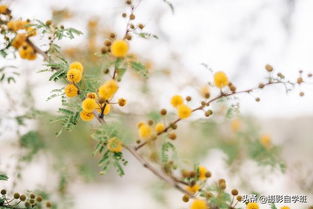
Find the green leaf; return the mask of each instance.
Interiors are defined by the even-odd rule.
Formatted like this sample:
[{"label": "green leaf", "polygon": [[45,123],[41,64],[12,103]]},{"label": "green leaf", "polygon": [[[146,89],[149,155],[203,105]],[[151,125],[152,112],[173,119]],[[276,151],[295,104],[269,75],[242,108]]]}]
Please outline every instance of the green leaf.
[{"label": "green leaf", "polygon": [[167,142],[163,144],[162,143],[161,154],[161,160],[163,164],[164,162],[164,164],[168,162],[169,158],[169,154],[168,153],[170,150],[174,152],[176,151],[175,147],[172,143],[168,142]]},{"label": "green leaf", "polygon": [[148,72],[144,65],[142,63],[133,61],[134,62],[130,62],[130,65],[133,70],[145,77],[147,77],[147,72]]},{"label": "green leaf", "polygon": [[0,180],[8,181],[6,180],[8,180],[8,176],[4,174],[0,174]]}]

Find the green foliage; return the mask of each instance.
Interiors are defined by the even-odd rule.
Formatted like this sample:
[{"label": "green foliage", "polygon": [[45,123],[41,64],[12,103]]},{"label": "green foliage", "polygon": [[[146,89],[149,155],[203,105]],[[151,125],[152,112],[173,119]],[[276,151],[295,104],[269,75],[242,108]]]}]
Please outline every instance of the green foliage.
[{"label": "green foliage", "polygon": [[73,111],[69,109],[61,108],[59,108],[58,112],[62,114],[59,116],[54,120],[51,122],[60,122],[61,126],[62,126],[60,130],[58,131],[56,135],[59,136],[62,132],[64,130],[71,131],[73,127],[77,125],[79,117],[79,111]]},{"label": "green foliage", "polygon": [[176,149],[174,145],[173,144],[169,142],[166,142],[162,144],[161,151],[161,159],[162,163],[166,164],[167,162],[168,164],[169,158],[169,153],[171,150],[174,154],[176,153]]},{"label": "green foliage", "polygon": [[[205,190],[207,192],[211,192],[215,195],[209,199],[209,204],[221,209],[229,209],[229,206],[231,202],[231,195],[223,190],[217,185],[219,184],[213,184],[213,185],[206,187]],[[204,196],[204,193],[200,194],[203,196]]]},{"label": "green foliage", "polygon": [[38,133],[34,131],[30,131],[20,137],[20,143],[21,147],[26,148],[28,151],[26,155],[24,155],[22,159],[28,161],[30,161],[35,154],[44,147],[44,143],[41,139]]},{"label": "green foliage", "polygon": [[147,70],[143,64],[139,62],[132,61],[131,63],[130,61],[130,65],[131,69],[132,69],[136,72],[145,77],[147,77],[148,70],[147,72]]},{"label": "green foliage", "polygon": [[271,205],[271,209],[277,209],[277,208],[273,202]]},{"label": "green foliage", "polygon": [[6,180],[8,180],[8,176],[4,174],[0,174],[0,180],[8,181]]},{"label": "green foliage", "polygon": [[101,173],[104,174],[109,170],[112,165],[116,170],[117,172],[120,176],[125,175],[123,167],[127,165],[127,161],[124,158],[122,152],[111,152],[107,147],[107,141],[112,138],[115,137],[122,141],[124,141],[125,137],[126,137],[125,133],[121,133],[121,124],[116,123],[112,123],[110,124],[105,124],[98,128],[92,136],[98,143],[94,152],[94,154],[100,154],[101,156],[98,164],[101,168]]},{"label": "green foliage", "polygon": [[16,83],[16,76],[21,75],[17,72],[15,71],[11,72],[13,71],[9,71],[6,69],[16,69],[16,67],[14,66],[4,66],[0,68],[0,82],[8,81],[7,82],[9,85],[12,82]]}]

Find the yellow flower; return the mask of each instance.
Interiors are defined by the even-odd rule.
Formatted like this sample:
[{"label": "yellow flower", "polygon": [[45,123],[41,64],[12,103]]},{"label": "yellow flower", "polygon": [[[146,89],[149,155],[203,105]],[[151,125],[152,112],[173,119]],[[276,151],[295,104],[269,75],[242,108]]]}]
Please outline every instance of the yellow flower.
[{"label": "yellow flower", "polygon": [[100,97],[104,99],[108,99],[112,98],[117,91],[119,87],[117,82],[114,80],[110,80],[106,82],[101,86],[99,87],[98,92]]},{"label": "yellow flower", "polygon": [[156,124],[155,129],[156,132],[159,133],[163,131],[164,131],[165,127],[166,126],[162,123],[160,122]]},{"label": "yellow flower", "polygon": [[107,145],[108,150],[110,150],[112,152],[121,152],[123,148],[123,144],[122,143],[118,138],[114,137],[110,139],[109,138]]},{"label": "yellow flower", "polygon": [[28,35],[29,37],[37,35],[37,32],[35,28],[31,27],[27,27],[26,29],[27,33],[27,37]]},{"label": "yellow flower", "polygon": [[280,208],[282,209],[289,209],[291,208],[287,206],[283,206],[283,207]]},{"label": "yellow flower", "polygon": [[190,209],[209,209],[205,200],[201,200],[197,199],[193,201],[191,205]]},{"label": "yellow flower", "polygon": [[238,132],[239,131],[241,127],[241,123],[239,119],[235,119],[231,121],[231,130],[234,132]]},{"label": "yellow flower", "polygon": [[111,105],[110,104],[106,104],[106,106],[105,106],[103,114],[106,115],[110,113],[111,109]]},{"label": "yellow flower", "polygon": [[194,194],[199,191],[200,187],[198,184],[196,184],[192,186],[188,186],[187,185],[186,190],[192,194]]},{"label": "yellow flower", "polygon": [[265,148],[269,149],[272,145],[271,141],[271,137],[268,135],[262,135],[260,139],[260,142]]},{"label": "yellow flower", "polygon": [[95,100],[96,99],[86,98],[82,103],[82,109],[86,112],[92,112],[97,108],[97,104]]},{"label": "yellow flower", "polygon": [[191,113],[192,113],[192,109],[188,106],[184,104],[182,104],[178,106],[177,109],[178,114],[179,118],[184,119],[190,117]]},{"label": "yellow flower", "polygon": [[24,42],[22,46],[19,49],[19,54],[22,59],[25,59],[32,60],[36,59],[37,56],[35,51],[28,43]]},{"label": "yellow flower", "polygon": [[0,14],[7,14],[9,10],[7,5],[0,5]]},{"label": "yellow flower", "polygon": [[111,51],[113,56],[118,57],[125,57],[127,54],[129,48],[128,43],[124,40],[116,40],[112,43],[111,47]]},{"label": "yellow flower", "polygon": [[224,72],[220,71],[218,73],[217,71],[214,75],[214,83],[216,87],[221,88],[222,88],[228,85],[229,82],[228,79],[227,75]]},{"label": "yellow flower", "polygon": [[65,88],[64,90],[67,97],[74,97],[78,95],[78,91],[79,91],[77,87],[76,86],[72,84],[68,84]]},{"label": "yellow flower", "polygon": [[67,80],[71,82],[77,83],[81,81],[82,77],[82,74],[80,70],[73,68],[74,69],[69,69],[67,73]]},{"label": "yellow flower", "polygon": [[259,209],[259,205],[256,203],[255,203],[251,202],[253,203],[249,203],[246,205],[246,209]]},{"label": "yellow flower", "polygon": [[25,26],[30,23],[26,22],[28,21],[17,20],[13,21],[15,20],[12,20],[7,23],[8,29],[13,31],[15,32],[22,29],[25,29]]},{"label": "yellow flower", "polygon": [[207,98],[211,97],[210,96],[210,90],[208,85],[203,86],[200,90],[200,93],[202,97]]},{"label": "yellow flower", "polygon": [[69,69],[76,69],[80,71],[82,74],[84,70],[84,69],[83,65],[79,62],[77,61],[75,62],[74,62],[69,65]]},{"label": "yellow flower", "polygon": [[88,112],[82,111],[80,113],[80,118],[85,121],[90,121],[94,118],[94,114],[92,112]]},{"label": "yellow flower", "polygon": [[147,124],[145,123],[141,123],[143,124],[139,125],[138,133],[139,133],[140,138],[145,139],[149,139],[152,135],[152,131],[151,127]]},{"label": "yellow flower", "polygon": [[16,35],[11,44],[13,47],[17,49],[21,47],[26,40],[27,37],[25,33],[20,33]]},{"label": "yellow flower", "polygon": [[200,180],[204,180],[208,178],[206,176],[207,170],[204,166],[203,166],[199,166],[199,178]]},{"label": "yellow flower", "polygon": [[182,97],[178,95],[176,95],[171,98],[171,103],[173,107],[177,107],[182,104],[184,103],[184,101]]}]

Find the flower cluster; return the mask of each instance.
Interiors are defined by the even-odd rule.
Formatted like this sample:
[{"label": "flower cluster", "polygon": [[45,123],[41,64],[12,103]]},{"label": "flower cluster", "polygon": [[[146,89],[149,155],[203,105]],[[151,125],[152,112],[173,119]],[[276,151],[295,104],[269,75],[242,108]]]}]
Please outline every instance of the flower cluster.
[{"label": "flower cluster", "polygon": [[19,54],[22,59],[32,60],[36,59],[37,55],[36,50],[29,38],[35,36],[37,33],[36,29],[30,26],[31,24],[30,20],[29,19],[25,20],[20,19],[14,20],[12,19],[11,12],[7,6],[5,5],[0,5],[0,14],[4,15],[6,17],[5,20],[2,20],[3,23],[6,23],[5,28],[6,29],[8,33],[12,33],[16,36],[11,40],[10,45],[16,49],[17,51],[18,49]]}]

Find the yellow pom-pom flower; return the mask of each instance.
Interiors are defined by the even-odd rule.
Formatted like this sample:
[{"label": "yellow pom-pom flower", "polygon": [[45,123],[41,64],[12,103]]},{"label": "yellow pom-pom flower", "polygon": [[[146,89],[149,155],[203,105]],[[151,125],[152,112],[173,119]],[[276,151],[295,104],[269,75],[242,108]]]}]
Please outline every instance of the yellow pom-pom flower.
[{"label": "yellow pom-pom flower", "polygon": [[141,139],[149,139],[152,135],[152,129],[148,124],[144,123],[143,123],[139,125],[138,133]]},{"label": "yellow pom-pom flower", "polygon": [[190,209],[209,209],[207,204],[205,200],[201,200],[197,199],[193,201],[191,205]]},{"label": "yellow pom-pom flower", "polygon": [[28,43],[24,42],[22,46],[19,49],[19,54],[22,59],[25,59],[32,60],[36,59],[37,56],[35,51]]},{"label": "yellow pom-pom flower", "polygon": [[165,125],[163,123],[159,122],[160,123],[157,123],[155,127],[155,131],[158,133],[160,133],[165,130]]},{"label": "yellow pom-pom flower", "polygon": [[246,209],[259,209],[259,205],[257,203],[251,202],[250,204],[249,202],[246,206]]},{"label": "yellow pom-pom flower", "polygon": [[92,112],[96,109],[98,104],[96,103],[95,99],[87,98],[82,102],[82,109],[86,112]]},{"label": "yellow pom-pom flower", "polygon": [[269,149],[272,145],[271,141],[271,137],[268,135],[262,135],[260,139],[260,143],[267,149]]},{"label": "yellow pom-pom flower", "polygon": [[75,62],[74,62],[69,65],[69,69],[76,69],[80,71],[82,74],[84,70],[84,69],[83,65],[79,62],[77,61]]},{"label": "yellow pom-pom flower", "polygon": [[199,178],[200,180],[204,180],[208,178],[206,176],[207,170],[204,166],[203,166],[199,166]]},{"label": "yellow pom-pom flower", "polygon": [[291,208],[287,206],[283,206],[283,207],[280,208],[282,209],[289,209]]},{"label": "yellow pom-pom flower", "polygon": [[109,138],[107,145],[108,150],[110,150],[112,152],[121,152],[123,148],[123,144],[122,144],[121,140],[117,139],[119,138],[114,137],[110,139]]},{"label": "yellow pom-pom flower", "polygon": [[119,87],[118,84],[115,80],[110,80],[106,82],[101,86],[99,87],[98,92],[99,96],[104,99],[108,99],[112,98],[117,91]]},{"label": "yellow pom-pom flower", "polygon": [[93,120],[94,116],[95,115],[91,112],[89,112],[81,111],[80,114],[80,118],[84,121],[89,121]]},{"label": "yellow pom-pom flower", "polygon": [[66,96],[69,97],[73,97],[77,96],[79,91],[77,87],[76,86],[72,84],[68,84],[65,88],[64,91]]},{"label": "yellow pom-pom flower", "polygon": [[74,69],[69,69],[67,73],[67,80],[71,82],[77,83],[81,81],[82,77],[82,72],[80,70],[73,68]]},{"label": "yellow pom-pom flower", "polygon": [[192,112],[192,109],[188,106],[184,104],[182,104],[178,106],[177,109],[177,113],[179,117],[179,118],[184,119],[190,117]]},{"label": "yellow pom-pom flower", "polygon": [[11,44],[13,47],[17,49],[21,47],[26,40],[27,37],[26,34],[22,33],[20,33],[16,35]]},{"label": "yellow pom-pom flower", "polygon": [[216,87],[221,88],[222,88],[228,85],[229,82],[228,79],[227,75],[224,72],[220,71],[218,73],[217,71],[214,75],[214,83]]},{"label": "yellow pom-pom flower", "polygon": [[116,40],[112,43],[111,48],[111,52],[113,56],[118,57],[125,57],[127,55],[129,48],[128,43],[124,40]]},{"label": "yellow pom-pom flower", "polygon": [[0,14],[7,14],[9,10],[7,5],[0,5]]},{"label": "yellow pom-pom flower", "polygon": [[184,103],[184,99],[180,96],[178,95],[176,95],[171,98],[171,103],[173,107],[178,107],[178,106],[183,104]]},{"label": "yellow pom-pom flower", "polygon": [[188,186],[187,185],[186,190],[192,194],[194,194],[199,191],[200,187],[198,184],[196,184],[192,186]]}]

